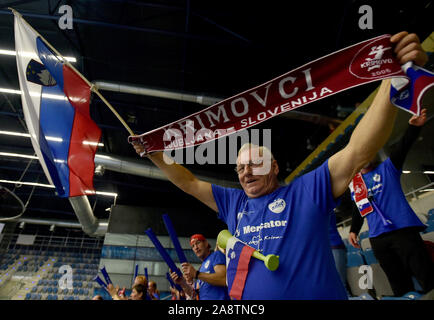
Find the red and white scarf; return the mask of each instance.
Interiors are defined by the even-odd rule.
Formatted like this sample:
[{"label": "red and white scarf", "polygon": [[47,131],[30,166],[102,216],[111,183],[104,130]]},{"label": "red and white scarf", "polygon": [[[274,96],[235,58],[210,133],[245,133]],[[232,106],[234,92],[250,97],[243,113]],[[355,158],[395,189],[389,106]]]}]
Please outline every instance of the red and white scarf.
[{"label": "red and white scarf", "polygon": [[369,198],[369,192],[366,186],[365,182],[361,173],[357,173],[349,184],[349,188],[351,192],[351,196],[353,200],[356,204],[359,211],[362,217],[364,217],[370,213],[375,211],[380,218],[384,226],[389,226],[393,224],[391,220],[387,218],[375,202],[373,197]]},{"label": "red and white scarf", "polygon": [[351,196],[356,204],[359,211],[362,217],[364,217],[370,213],[374,211],[374,209],[371,204],[368,198],[368,190],[364,181],[361,173],[357,173],[354,177],[349,185],[349,188],[351,192]]},{"label": "red and white scarf", "polygon": [[[297,68],[263,84],[229,98],[189,116],[138,136],[132,136],[128,139],[130,143],[139,142],[145,146],[145,153],[179,149],[197,145],[220,138],[250,127],[283,113],[354,87],[382,79],[396,77],[400,80],[395,87],[392,103],[412,113],[419,113],[421,96],[427,88],[434,85],[434,74],[421,68],[407,64],[405,68],[407,74],[402,70],[401,66],[394,56],[390,35],[383,35],[351,46],[328,55]],[[410,107],[399,105],[401,99],[410,99]],[[410,81],[408,74],[422,72],[417,76],[417,80]]]}]

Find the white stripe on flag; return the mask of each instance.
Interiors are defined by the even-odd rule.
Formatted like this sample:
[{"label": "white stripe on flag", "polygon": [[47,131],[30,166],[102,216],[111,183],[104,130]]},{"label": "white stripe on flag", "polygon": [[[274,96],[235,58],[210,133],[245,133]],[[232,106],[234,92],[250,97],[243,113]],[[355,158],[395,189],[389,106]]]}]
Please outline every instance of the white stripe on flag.
[{"label": "white stripe on flag", "polygon": [[49,171],[43,157],[39,143],[39,132],[40,134],[39,121],[40,105],[42,88],[41,86],[27,81],[26,74],[27,66],[31,59],[33,59],[38,62],[42,63],[37,54],[36,42],[37,34],[24,23],[21,18],[15,15],[14,22],[16,55],[17,67],[20,85],[23,110],[25,121],[29,131],[32,145],[39,159],[39,161],[50,184],[54,184],[49,173]]}]

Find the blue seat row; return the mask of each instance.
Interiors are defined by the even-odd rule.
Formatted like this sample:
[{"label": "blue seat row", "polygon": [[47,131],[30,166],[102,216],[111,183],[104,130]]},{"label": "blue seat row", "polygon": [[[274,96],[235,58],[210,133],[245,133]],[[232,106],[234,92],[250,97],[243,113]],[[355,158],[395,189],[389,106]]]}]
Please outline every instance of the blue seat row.
[{"label": "blue seat row", "polygon": [[347,267],[349,268],[353,267],[357,267],[365,264],[365,262],[361,253],[359,252],[354,251],[352,252],[347,252]]},{"label": "blue seat row", "polygon": [[25,297],[25,300],[40,300],[42,299],[42,295],[41,294],[31,293],[27,293]]}]

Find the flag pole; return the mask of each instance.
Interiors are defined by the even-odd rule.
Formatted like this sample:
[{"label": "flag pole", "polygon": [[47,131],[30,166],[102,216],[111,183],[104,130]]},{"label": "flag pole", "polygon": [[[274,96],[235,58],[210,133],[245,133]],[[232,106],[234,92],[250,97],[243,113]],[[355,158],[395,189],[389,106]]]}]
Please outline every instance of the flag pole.
[{"label": "flag pole", "polygon": [[98,90],[95,85],[88,81],[75,67],[56,50],[49,42],[30,25],[22,16],[19,12],[12,8],[8,7],[12,12],[16,16],[22,20],[27,26],[37,34],[54,53],[75,72],[81,77],[83,81],[85,81],[92,91],[97,94],[100,99],[105,103],[118,119],[129,133],[131,135],[135,135],[134,133],[121,116],[117,112],[111,104],[102,96]]}]

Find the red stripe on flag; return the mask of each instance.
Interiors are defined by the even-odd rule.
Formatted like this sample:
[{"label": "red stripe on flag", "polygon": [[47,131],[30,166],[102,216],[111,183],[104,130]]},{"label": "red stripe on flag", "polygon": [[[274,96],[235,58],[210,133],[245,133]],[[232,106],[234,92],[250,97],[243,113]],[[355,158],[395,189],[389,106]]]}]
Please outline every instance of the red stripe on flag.
[{"label": "red stripe on flag", "polygon": [[83,141],[99,142],[101,135],[101,130],[90,117],[89,107],[90,99],[90,87],[79,75],[67,66],[63,65],[64,85],[64,92],[75,109],[74,120],[71,135],[68,159],[68,165],[70,169],[70,196],[77,196],[85,194],[85,190],[94,190],[93,185],[94,167],[95,169],[94,158],[97,147],[96,145],[84,145]]},{"label": "red stripe on flag", "polygon": [[236,274],[234,279],[232,285],[229,295],[235,299],[241,300],[248,272],[248,268],[251,257],[255,249],[249,246],[244,246],[241,252],[238,262]]}]

